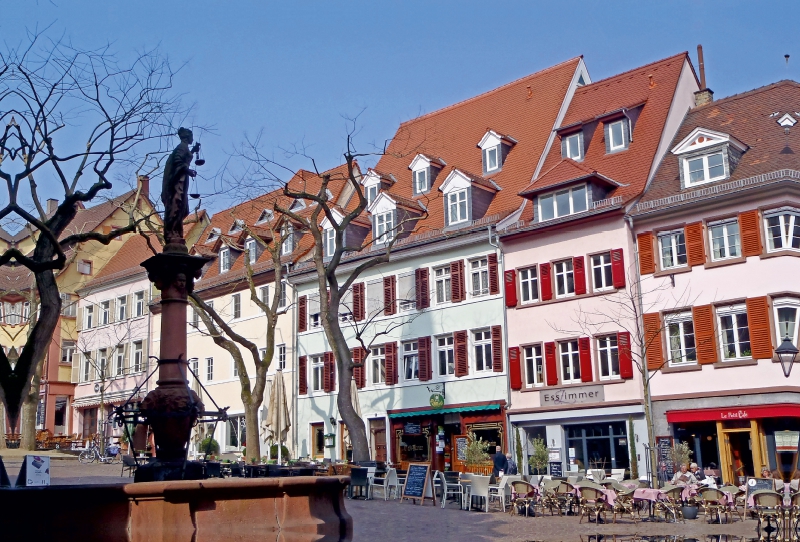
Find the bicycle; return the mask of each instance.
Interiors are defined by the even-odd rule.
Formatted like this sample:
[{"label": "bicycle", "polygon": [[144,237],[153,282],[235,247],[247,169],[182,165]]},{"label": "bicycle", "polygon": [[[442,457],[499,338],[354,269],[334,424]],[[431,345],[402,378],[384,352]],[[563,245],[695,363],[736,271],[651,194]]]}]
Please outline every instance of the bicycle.
[{"label": "bicycle", "polygon": [[101,455],[99,447],[97,443],[93,441],[90,446],[79,454],[79,461],[84,464],[88,464],[97,461],[104,464],[113,464],[122,462],[119,446],[110,446],[106,448],[105,456]]}]

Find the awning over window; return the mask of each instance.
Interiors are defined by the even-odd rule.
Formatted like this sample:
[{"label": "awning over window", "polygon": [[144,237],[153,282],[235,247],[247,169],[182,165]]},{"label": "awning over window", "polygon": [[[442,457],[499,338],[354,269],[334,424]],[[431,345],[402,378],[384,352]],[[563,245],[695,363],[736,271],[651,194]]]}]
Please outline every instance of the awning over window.
[{"label": "awning over window", "polygon": [[774,405],[766,405],[708,409],[673,411],[667,411],[667,422],[672,423],[681,423],[707,421],[717,421],[740,420],[777,417],[800,417],[800,404],[778,404]]},{"label": "awning over window", "polygon": [[447,408],[423,410],[404,412],[390,413],[389,418],[399,418],[425,416],[432,415],[464,412],[485,411],[500,410],[500,404],[489,404],[487,405],[481,405]]}]

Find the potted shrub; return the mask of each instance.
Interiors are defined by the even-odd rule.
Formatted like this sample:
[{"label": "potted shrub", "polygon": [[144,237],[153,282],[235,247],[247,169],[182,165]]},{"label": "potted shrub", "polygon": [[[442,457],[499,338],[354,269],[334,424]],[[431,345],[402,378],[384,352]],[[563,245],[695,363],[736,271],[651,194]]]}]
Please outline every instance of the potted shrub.
[{"label": "potted shrub", "polygon": [[544,440],[539,438],[535,438],[531,440],[533,454],[529,456],[528,462],[531,470],[531,474],[546,474],[549,457],[549,452]]},{"label": "potted shrub", "polygon": [[218,442],[210,436],[202,440],[198,448],[198,452],[206,454],[206,460],[210,461],[215,459],[217,454],[220,452],[220,448]]},{"label": "potted shrub", "polygon": [[479,468],[488,466],[491,469],[492,464],[491,457],[486,451],[489,444],[481,438],[476,436],[473,432],[469,432],[467,436],[467,445],[465,451],[465,463],[468,468],[472,468],[473,472]]}]

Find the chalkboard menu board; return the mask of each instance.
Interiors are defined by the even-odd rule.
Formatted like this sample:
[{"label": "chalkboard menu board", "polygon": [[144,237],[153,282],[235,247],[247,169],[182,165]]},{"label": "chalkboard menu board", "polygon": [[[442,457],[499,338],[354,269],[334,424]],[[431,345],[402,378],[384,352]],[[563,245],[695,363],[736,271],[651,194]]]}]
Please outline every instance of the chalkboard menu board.
[{"label": "chalkboard menu board", "polygon": [[420,499],[420,505],[424,504],[425,498],[430,498],[435,506],[436,502],[430,481],[430,463],[409,463],[405,485],[403,491],[402,499],[410,498],[415,500]]},{"label": "chalkboard menu board", "polygon": [[404,425],[404,434],[409,435],[421,435],[421,426],[417,423],[413,423],[409,422]]},{"label": "chalkboard menu board", "polygon": [[774,484],[775,480],[762,478],[748,477],[746,483],[746,497],[745,502],[749,502],[749,498],[754,491],[765,490],[774,491]]},{"label": "chalkboard menu board", "polygon": [[550,476],[555,476],[559,477],[563,476],[562,468],[562,464],[559,460],[558,462],[549,462],[549,468]]},{"label": "chalkboard menu board", "polygon": [[673,438],[669,436],[658,436],[656,439],[656,449],[658,465],[658,480],[667,481],[671,480],[675,473],[675,466],[671,457],[671,451],[673,444]]},{"label": "chalkboard menu board", "polygon": [[468,441],[467,437],[456,437],[457,458],[459,461],[466,462],[466,452]]}]

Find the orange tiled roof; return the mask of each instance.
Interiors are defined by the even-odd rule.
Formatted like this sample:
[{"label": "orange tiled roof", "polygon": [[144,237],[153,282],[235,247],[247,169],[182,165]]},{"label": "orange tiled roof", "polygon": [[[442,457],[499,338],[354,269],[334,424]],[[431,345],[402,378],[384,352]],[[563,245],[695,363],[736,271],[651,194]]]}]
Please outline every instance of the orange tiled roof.
[{"label": "orange tiled roof", "polygon": [[[144,237],[138,234],[132,234],[127,238],[119,249],[95,277],[86,284],[85,288],[94,288],[109,282],[145,273],[144,268],[140,266],[143,261],[155,255]],[[149,236],[150,244],[158,254],[162,248],[156,236]]]}]

